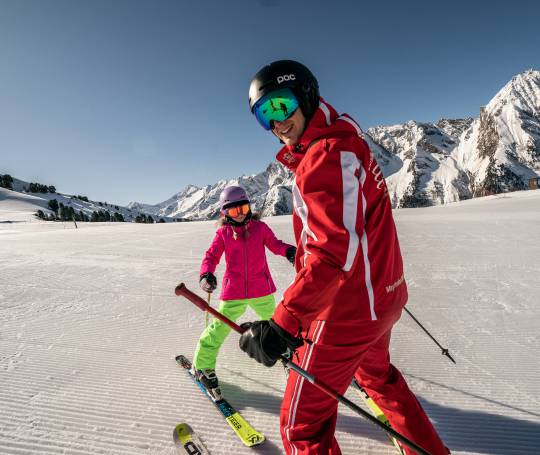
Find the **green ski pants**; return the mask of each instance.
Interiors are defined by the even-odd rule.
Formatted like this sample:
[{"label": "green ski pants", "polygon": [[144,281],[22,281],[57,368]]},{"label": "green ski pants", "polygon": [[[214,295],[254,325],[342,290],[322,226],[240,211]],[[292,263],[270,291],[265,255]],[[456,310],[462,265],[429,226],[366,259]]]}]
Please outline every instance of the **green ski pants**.
[{"label": "green ski pants", "polygon": [[[207,326],[201,335],[195,351],[194,359],[193,363],[197,369],[215,369],[216,362],[219,350],[221,346],[232,329],[220,320],[214,318],[211,324]],[[275,309],[275,299],[273,293],[262,297],[247,299],[220,301],[218,311],[233,321],[236,321],[246,310],[248,305],[254,310],[261,320],[267,320],[271,318]]]}]

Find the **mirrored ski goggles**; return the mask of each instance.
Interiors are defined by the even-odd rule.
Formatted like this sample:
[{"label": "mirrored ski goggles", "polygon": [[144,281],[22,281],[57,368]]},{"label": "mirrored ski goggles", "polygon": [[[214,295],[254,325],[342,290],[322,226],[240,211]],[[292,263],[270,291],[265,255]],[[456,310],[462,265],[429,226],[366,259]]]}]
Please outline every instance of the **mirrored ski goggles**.
[{"label": "mirrored ski goggles", "polygon": [[271,92],[264,96],[256,103],[253,109],[253,112],[260,124],[267,130],[272,129],[272,121],[283,121],[291,117],[299,106],[298,101],[291,89],[286,88]]},{"label": "mirrored ski goggles", "polygon": [[233,218],[237,217],[241,215],[246,215],[249,213],[250,209],[250,204],[248,203],[244,203],[244,204],[226,208],[223,210],[225,214],[226,215]]}]

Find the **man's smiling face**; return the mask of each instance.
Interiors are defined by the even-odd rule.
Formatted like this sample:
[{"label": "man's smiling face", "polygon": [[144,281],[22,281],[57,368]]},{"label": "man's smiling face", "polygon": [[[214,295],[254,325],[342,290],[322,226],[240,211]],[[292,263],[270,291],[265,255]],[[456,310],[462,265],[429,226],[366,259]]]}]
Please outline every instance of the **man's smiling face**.
[{"label": "man's smiling face", "polygon": [[282,121],[273,121],[272,133],[277,137],[287,146],[293,146],[297,144],[305,128],[306,120],[299,107],[297,108],[293,115],[287,119]]}]

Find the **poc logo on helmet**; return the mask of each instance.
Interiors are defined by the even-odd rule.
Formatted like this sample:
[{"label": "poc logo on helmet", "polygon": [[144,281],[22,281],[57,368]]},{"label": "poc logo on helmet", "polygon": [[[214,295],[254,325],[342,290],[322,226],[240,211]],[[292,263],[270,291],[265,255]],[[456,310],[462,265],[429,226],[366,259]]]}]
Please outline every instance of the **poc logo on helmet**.
[{"label": "poc logo on helmet", "polygon": [[294,74],[288,74],[290,75],[286,75],[278,76],[277,79],[278,84],[280,84],[285,81],[291,81],[296,79]]}]

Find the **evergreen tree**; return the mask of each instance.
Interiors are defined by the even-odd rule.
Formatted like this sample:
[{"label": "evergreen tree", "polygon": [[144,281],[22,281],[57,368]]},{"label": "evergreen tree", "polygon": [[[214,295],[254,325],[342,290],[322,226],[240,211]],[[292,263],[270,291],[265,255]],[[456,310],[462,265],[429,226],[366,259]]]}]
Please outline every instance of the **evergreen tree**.
[{"label": "evergreen tree", "polygon": [[56,214],[59,208],[59,205],[57,200],[55,199],[53,199],[48,201],[48,208],[54,212]]},{"label": "evergreen tree", "polygon": [[47,186],[39,183],[31,182],[26,190],[31,193],[48,193],[50,188],[55,189],[53,186]]},{"label": "evergreen tree", "polygon": [[3,187],[7,189],[12,189],[13,178],[8,174],[3,174],[5,175],[0,175],[0,187]]}]

